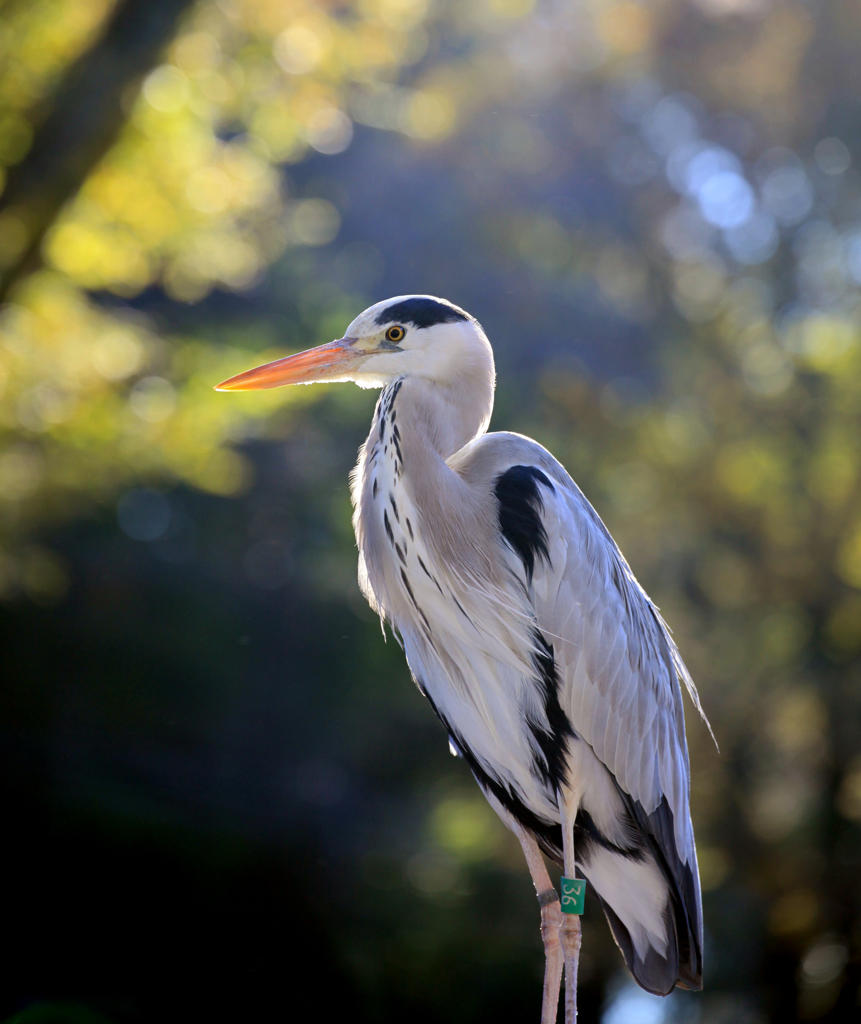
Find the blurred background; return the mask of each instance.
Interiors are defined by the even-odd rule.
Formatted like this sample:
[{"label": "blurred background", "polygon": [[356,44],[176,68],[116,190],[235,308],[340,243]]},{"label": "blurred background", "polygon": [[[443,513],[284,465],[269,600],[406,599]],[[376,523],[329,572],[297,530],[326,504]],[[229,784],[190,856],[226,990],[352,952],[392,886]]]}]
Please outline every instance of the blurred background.
[{"label": "blurred background", "polygon": [[211,386],[240,369],[336,337],[365,305],[397,293],[439,293],[475,314],[495,345],[500,381],[493,427],[529,433],[552,450],[582,486],[675,631],[722,749],[691,714],[692,801],[706,907],[706,991],[659,1000],[631,987],[596,903],[587,904],[581,974],[582,1021],[606,1024],[755,1024],[858,1019],[861,993],[861,5],[842,0],[0,0],[0,626],[6,949],[0,1019],[87,1024],[233,1019],[289,1020],[318,999],[317,1020],[537,1021],[543,963],[534,893],[518,847],[488,808],[357,590],[347,479],[376,397],[345,385],[224,395]]}]

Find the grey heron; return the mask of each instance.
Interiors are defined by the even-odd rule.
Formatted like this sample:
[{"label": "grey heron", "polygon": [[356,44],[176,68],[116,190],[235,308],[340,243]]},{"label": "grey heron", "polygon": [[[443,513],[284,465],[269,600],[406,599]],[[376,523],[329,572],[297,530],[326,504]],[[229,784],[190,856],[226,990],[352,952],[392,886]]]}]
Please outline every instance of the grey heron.
[{"label": "grey heron", "polygon": [[546,961],[542,1024],[555,1020],[563,963],[566,976],[566,1022],[576,1020],[576,985],[580,938],[580,916],[562,913],[542,852],[574,879],[578,869],[599,900],[627,966],[642,988],[664,996],[677,986],[701,989],[703,937],[700,886],[689,806],[690,773],[682,705],[683,685],[702,715],[696,690],[661,615],[641,587],[598,515],[559,462],[536,441],[511,432],[486,433],[494,401],[495,369],[491,345],[477,320],[445,299],[416,294],[378,302],[358,316],[340,339],[245,372],[218,385],[218,390],[239,391],[321,381],[352,381],[365,388],[382,388],[369,435],[351,479],[361,587],[371,606],[399,632],[413,677],[495,810],[520,841],[539,899]]}]

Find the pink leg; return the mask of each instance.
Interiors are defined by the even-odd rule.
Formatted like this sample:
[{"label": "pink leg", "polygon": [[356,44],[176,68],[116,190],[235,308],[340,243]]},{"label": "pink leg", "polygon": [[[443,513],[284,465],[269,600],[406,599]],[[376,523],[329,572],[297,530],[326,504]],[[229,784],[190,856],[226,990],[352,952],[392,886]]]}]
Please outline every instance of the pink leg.
[{"label": "pink leg", "polygon": [[541,1024],[556,1024],[559,993],[563,964],[562,949],[560,945],[560,930],[563,924],[558,895],[553,887],[544,859],[533,836],[518,823],[496,800],[489,796],[489,801],[506,825],[520,841],[541,908],[541,933],[545,951],[545,972],[542,1005]]},{"label": "pink leg", "polygon": [[[581,934],[580,915],[561,914],[563,919],[560,934],[565,967],[566,986],[565,993],[565,1024],[577,1024],[577,982]],[[576,802],[560,803],[562,824],[564,873],[567,878],[575,879],[576,875],[574,847],[574,821],[576,817],[577,806]]]}]

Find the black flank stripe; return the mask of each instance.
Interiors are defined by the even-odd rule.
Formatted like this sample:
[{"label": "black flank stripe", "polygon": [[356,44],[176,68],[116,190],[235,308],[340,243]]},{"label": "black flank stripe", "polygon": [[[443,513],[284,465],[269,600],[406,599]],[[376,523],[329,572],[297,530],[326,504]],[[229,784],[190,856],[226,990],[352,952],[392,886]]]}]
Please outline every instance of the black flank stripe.
[{"label": "black flank stripe", "polygon": [[[489,766],[483,765],[471,750],[462,736],[440,712],[427,689],[420,680],[415,679],[417,686],[426,698],[454,744],[472,771],[481,788],[495,797],[517,821],[533,834],[543,851],[560,866],[562,866],[562,833],[560,824],[546,821],[535,814],[502,782]],[[637,827],[633,817],[626,815],[626,824],[633,826],[628,834],[637,837],[631,847],[620,847],[614,844],[598,829],[593,819],[581,808],[577,816],[574,832],[577,863],[585,868],[590,864],[594,848],[598,846],[631,860],[640,861],[644,858],[647,841]]]},{"label": "black flank stripe", "polygon": [[562,709],[559,700],[560,683],[555,663],[553,648],[536,629],[532,637],[538,650],[533,657],[538,682],[542,691],[545,716],[549,730],[543,724],[529,720],[528,725],[544,757],[535,759],[532,772],[555,792],[566,782],[566,755],[569,741],[577,738],[568,718]]},{"label": "black flank stripe", "polygon": [[395,542],[391,525],[386,511],[384,508],[384,522],[385,530],[390,542],[394,545]]},{"label": "black flank stripe", "polygon": [[483,791],[493,794],[506,810],[535,836],[542,849],[558,864],[562,864],[562,835],[560,826],[543,820],[536,815],[521,801],[489,770],[484,767],[465,742],[463,737],[446,719],[440,712],[427,690],[420,681],[416,680],[418,686],[427,699],[455,746],[461,753]]},{"label": "black flank stripe", "polygon": [[[633,845],[626,847],[621,847],[611,841],[598,829],[589,813],[581,808],[578,812],[575,833],[575,850],[577,840],[593,846],[598,846],[619,856],[638,862],[645,861],[646,855],[647,843],[629,814],[625,814],[626,824],[626,833],[635,836],[635,841]],[[581,859],[581,853],[577,849],[577,860]],[[627,826],[631,826],[631,832],[627,830]]]}]

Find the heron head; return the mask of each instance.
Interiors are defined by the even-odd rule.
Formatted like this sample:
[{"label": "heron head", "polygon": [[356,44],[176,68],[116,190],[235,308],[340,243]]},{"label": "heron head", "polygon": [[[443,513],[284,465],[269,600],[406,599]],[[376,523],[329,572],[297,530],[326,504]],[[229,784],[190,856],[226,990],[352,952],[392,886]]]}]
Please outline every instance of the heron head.
[{"label": "heron head", "polygon": [[464,311],[446,300],[426,295],[411,295],[387,299],[368,308],[350,324],[343,338],[244,372],[219,384],[215,390],[233,391],[262,389],[302,383],[352,381],[365,388],[380,387],[401,376],[421,377],[439,384],[453,383],[457,378],[477,371],[493,378],[493,358],[489,343],[477,321]]}]

